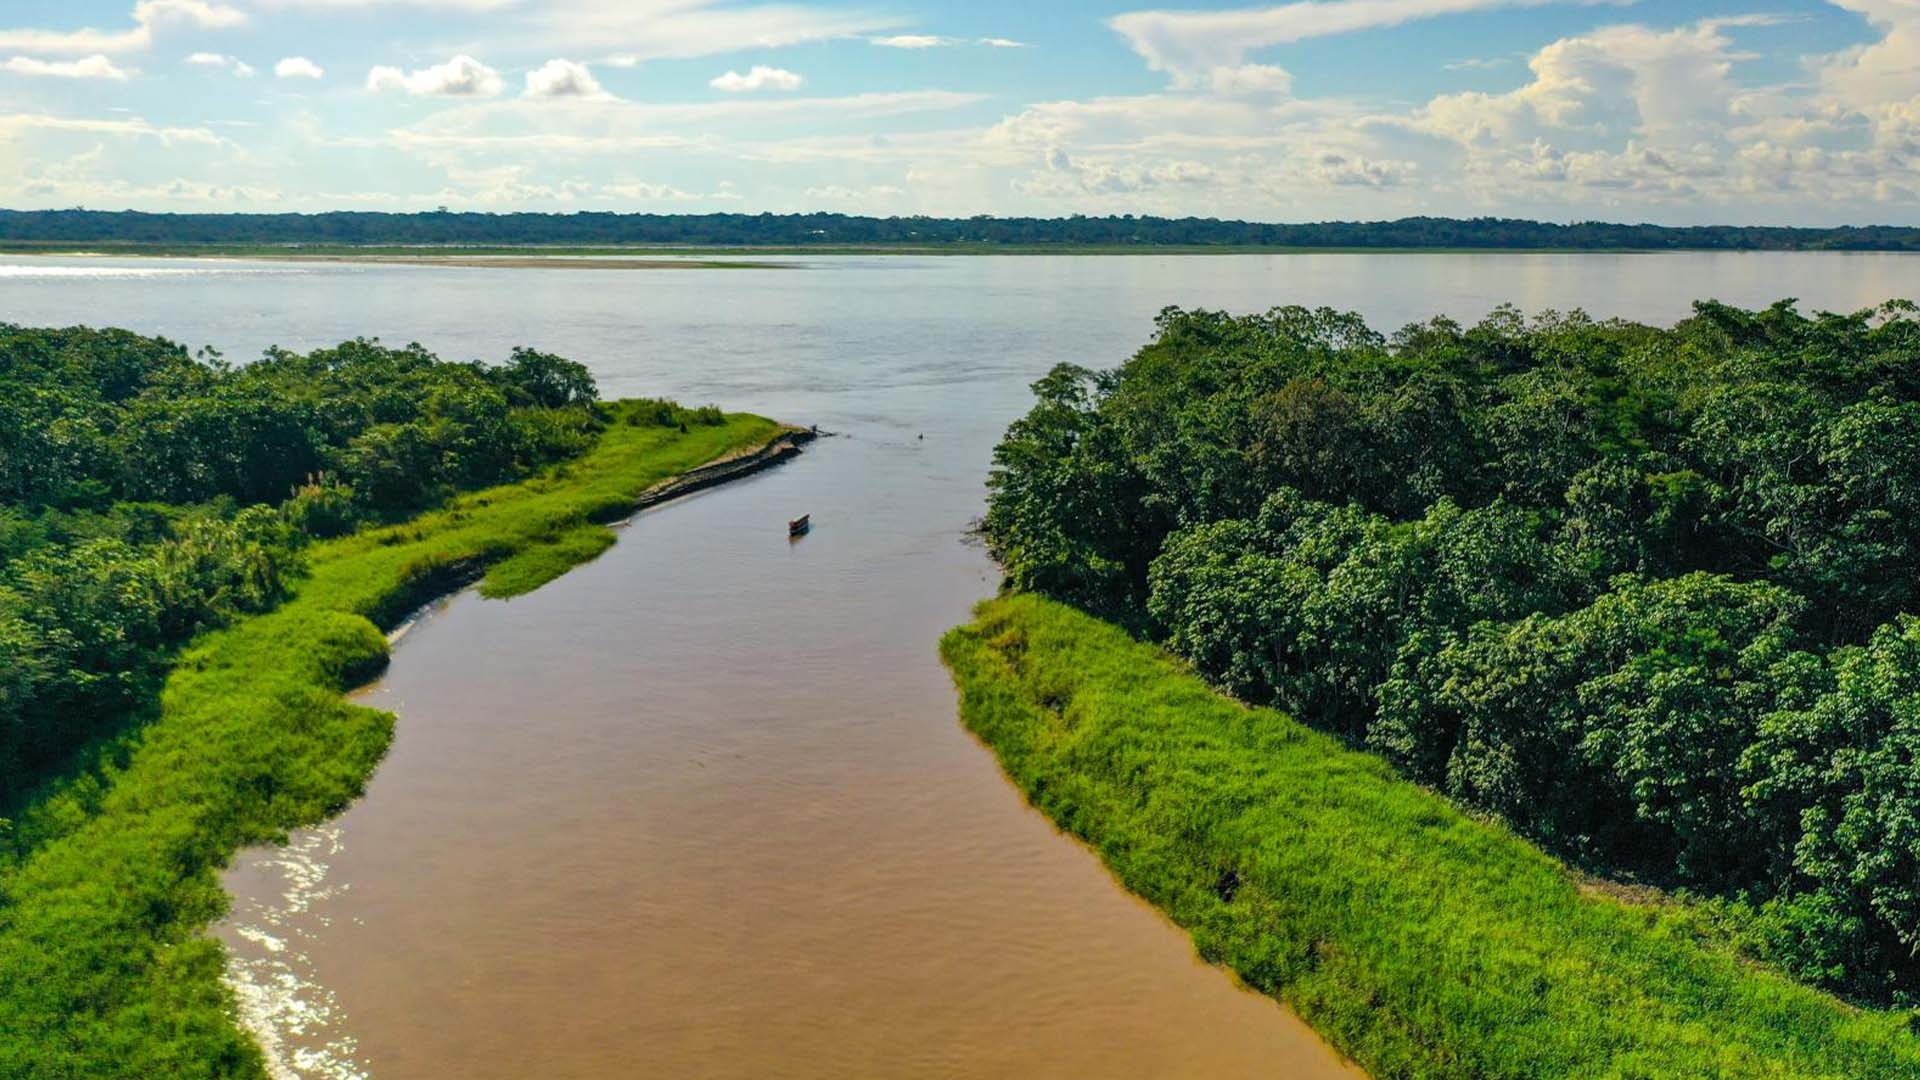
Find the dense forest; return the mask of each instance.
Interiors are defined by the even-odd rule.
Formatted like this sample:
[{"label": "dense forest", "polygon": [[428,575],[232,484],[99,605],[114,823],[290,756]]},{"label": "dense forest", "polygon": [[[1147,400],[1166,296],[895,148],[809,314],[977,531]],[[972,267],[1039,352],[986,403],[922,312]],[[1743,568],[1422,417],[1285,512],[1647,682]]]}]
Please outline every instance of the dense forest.
[{"label": "dense forest", "polygon": [[1256,247],[1361,249],[1658,250],[1920,250],[1920,229],[1885,226],[1818,228],[1727,226],[1674,227],[1586,222],[1565,225],[1512,219],[1409,218],[1395,221],[1286,224],[1142,216],[1023,218],[866,217],[826,213],[790,214],[453,213],[161,214],[77,210],[0,212],[0,243],[18,246],[104,245],[261,246],[342,245],[522,246],[643,245],[822,247],[853,246],[952,247],[958,250],[1048,248]]},{"label": "dense forest", "polygon": [[501,366],[443,362],[416,345],[396,350],[365,339],[302,355],[278,350],[246,366],[120,330],[35,330],[0,324],[0,829],[11,805],[45,772],[152,706],[164,666],[175,647],[201,630],[276,604],[300,569],[304,544],[433,504],[452,491],[495,483],[584,451],[603,422],[593,381],[581,364],[520,348]]},{"label": "dense forest", "polygon": [[1807,317],[1788,302],[1755,312],[1705,302],[1673,329],[1502,309],[1474,327],[1439,319],[1383,336],[1352,314],[1287,307],[1251,317],[1168,309],[1150,345],[1113,372],[1062,365],[1034,386],[1038,401],[997,447],[985,531],[1013,586],[1060,598],[1159,640],[1236,695],[1276,704],[1593,872],[1686,892],[1751,955],[1860,1001],[1920,1002],[1920,345],[1915,306]]}]

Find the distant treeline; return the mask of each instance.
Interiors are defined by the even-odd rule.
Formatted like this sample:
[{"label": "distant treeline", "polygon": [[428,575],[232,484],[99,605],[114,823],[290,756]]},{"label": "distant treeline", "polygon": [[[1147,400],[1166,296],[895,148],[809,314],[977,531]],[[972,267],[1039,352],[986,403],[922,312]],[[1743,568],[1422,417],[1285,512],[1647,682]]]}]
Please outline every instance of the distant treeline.
[{"label": "distant treeline", "polygon": [[1920,228],[1886,226],[1807,228],[1732,226],[1673,227],[1587,222],[1564,225],[1514,219],[1413,217],[1394,221],[1281,224],[1194,218],[1135,217],[1001,218],[866,217],[835,214],[761,214],[477,213],[163,214],[77,210],[0,212],[0,244],[314,245],[625,245],[1067,247],[1189,247],[1408,248],[1583,250],[1920,250]]}]

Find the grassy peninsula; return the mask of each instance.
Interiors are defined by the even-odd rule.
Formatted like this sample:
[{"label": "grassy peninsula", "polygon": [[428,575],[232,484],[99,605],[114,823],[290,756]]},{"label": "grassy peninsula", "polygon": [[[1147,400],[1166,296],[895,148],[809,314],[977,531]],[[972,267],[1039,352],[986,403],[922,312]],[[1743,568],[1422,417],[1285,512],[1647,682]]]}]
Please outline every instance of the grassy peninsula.
[{"label": "grassy peninsula", "polygon": [[1097,850],[1122,881],[1192,932],[1202,956],[1235,969],[1249,985],[1282,999],[1377,1078],[1720,1080],[1892,1080],[1920,1075],[1920,1042],[1901,1013],[1861,1011],[1741,960],[1685,905],[1626,903],[1585,887],[1575,874],[1502,826],[1464,813],[1444,798],[1396,776],[1390,766],[1268,708],[1251,708],[1224,697],[1159,650],[1066,605],[1026,594],[981,605],[975,622],[949,633],[941,648],[961,690],[961,715],[1037,807]]},{"label": "grassy peninsula", "polygon": [[121,332],[0,330],[0,455],[12,455],[0,515],[0,983],[0,1075],[12,1079],[262,1077],[259,1051],[234,1022],[220,946],[201,932],[226,909],[217,871],[234,851],[339,812],[359,791],[390,743],[394,718],[342,698],[387,662],[385,630],[425,599],[477,578],[488,595],[517,596],[600,554],[614,539],[606,527],[671,482],[717,460],[767,461],[789,435],[771,420],[655,401],[600,403],[580,365],[524,349],[505,367],[444,363],[418,349],[388,350],[366,341],[303,356],[279,352],[245,369],[187,357],[176,345]]},{"label": "grassy peninsula", "polygon": [[[1012,588],[1070,605],[1164,648],[1233,698],[1219,697],[1119,631],[1032,598],[994,606],[946,645],[974,725],[1040,807],[1099,848],[1127,883],[1195,930],[1204,951],[1293,1002],[1343,1048],[1385,1077],[1894,1077],[1920,1070],[1920,588],[1920,309],[1900,300],[1857,313],[1802,315],[1789,300],[1755,312],[1704,301],[1672,328],[1502,308],[1474,327],[1440,318],[1381,334],[1355,314],[1288,307],[1250,316],[1168,309],[1153,340],[1114,371],[1057,366],[996,450],[983,531]],[[1581,895],[1574,873],[1617,895],[1663,898],[1639,907]]]},{"label": "grassy peninsula", "polygon": [[393,716],[347,703],[341,693],[378,672],[388,657],[383,631],[419,603],[486,566],[482,590],[499,597],[527,591],[604,550],[612,535],[599,523],[628,512],[648,488],[715,458],[763,447],[783,430],[763,418],[732,414],[721,424],[688,430],[613,422],[591,452],[545,476],[460,497],[441,510],[314,546],[308,572],[279,608],[198,638],[182,655],[163,691],[159,713],[94,773],[51,787],[22,812],[17,831],[31,839],[0,872],[0,1075],[23,1078],[260,1076],[263,1068],[249,1037],[235,1028],[222,976],[222,948],[199,932],[226,909],[217,871],[232,852],[335,814],[355,797],[390,743]]}]

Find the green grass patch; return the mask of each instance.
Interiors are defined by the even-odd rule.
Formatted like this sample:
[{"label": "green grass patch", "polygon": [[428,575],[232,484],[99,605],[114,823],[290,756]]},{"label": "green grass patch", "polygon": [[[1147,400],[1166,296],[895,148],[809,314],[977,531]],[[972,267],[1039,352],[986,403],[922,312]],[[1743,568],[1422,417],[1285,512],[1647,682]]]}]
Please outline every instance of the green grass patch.
[{"label": "green grass patch", "polygon": [[480,590],[486,597],[503,599],[525,594],[557,578],[576,566],[596,558],[615,543],[615,534],[605,526],[584,524],[568,528],[556,536],[519,552],[490,567],[481,583]]},{"label": "green grass patch", "polygon": [[287,830],[335,815],[357,796],[391,741],[393,716],[345,702],[342,692],[380,672],[389,655],[383,631],[420,603],[493,567],[484,587],[490,595],[518,595],[603,552],[613,539],[605,527],[652,485],[723,455],[766,443],[782,429],[767,419],[733,414],[719,424],[677,429],[614,422],[590,452],[542,478],[474,493],[402,524],[365,531],[310,548],[309,572],[282,607],[197,639],[180,657],[163,691],[157,715],[100,758],[95,770],[50,787],[0,832],[0,1077],[11,1079],[260,1077],[264,1074],[258,1049],[234,1023],[221,946],[201,933],[227,909],[218,871],[240,847],[283,839]]},{"label": "green grass patch", "polygon": [[983,603],[974,622],[949,633],[941,649],[961,691],[961,718],[994,752],[1034,805],[1096,849],[1122,881],[1190,931],[1203,958],[1232,967],[1251,986],[1286,1001],[1336,1046],[1380,1078],[1699,1080],[1706,1078],[1907,1080],[1920,1075],[1920,1043],[1906,1014],[1859,1010],[1743,961],[1703,930],[1704,922],[1679,902],[1631,904],[1583,888],[1566,868],[1503,828],[1468,816],[1437,795],[1396,777],[1390,768],[1272,710],[1248,708],[1216,693],[1164,654],[1085,614],[1037,597],[1019,596]]}]

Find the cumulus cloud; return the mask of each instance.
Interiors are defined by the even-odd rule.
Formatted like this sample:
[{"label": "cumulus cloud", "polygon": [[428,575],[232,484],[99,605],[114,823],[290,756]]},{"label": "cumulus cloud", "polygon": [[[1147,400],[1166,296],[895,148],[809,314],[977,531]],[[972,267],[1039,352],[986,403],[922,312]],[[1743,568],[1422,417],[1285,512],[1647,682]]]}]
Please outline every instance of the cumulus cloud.
[{"label": "cumulus cloud", "polygon": [[1723,22],[1708,21],[1671,30],[1657,30],[1635,25],[1611,27],[1558,41],[1541,49],[1528,63],[1534,79],[1526,85],[1504,94],[1466,93],[1436,96],[1421,119],[1429,129],[1467,144],[1527,145],[1535,136],[1550,132],[1602,140],[1637,136],[1663,140],[1691,141],[1726,131],[1736,90],[1731,74],[1736,57]]},{"label": "cumulus cloud", "polygon": [[1292,75],[1281,67],[1259,64],[1246,64],[1235,67],[1217,67],[1209,73],[1210,85],[1214,92],[1225,96],[1276,95],[1289,93],[1292,85]]},{"label": "cumulus cloud", "polygon": [[0,49],[41,54],[68,55],[138,51],[150,47],[158,30],[174,27],[208,29],[233,28],[247,21],[246,13],[238,8],[211,0],[139,0],[132,9],[132,27],[126,30],[106,31],[91,28],[69,31],[58,31],[29,28],[0,28]]},{"label": "cumulus cloud", "polygon": [[1094,195],[1132,194],[1169,186],[1205,186],[1213,184],[1219,178],[1214,168],[1202,162],[1189,160],[1160,161],[1110,160],[1080,161],[1063,149],[1055,148],[1045,156],[1043,170],[1028,178],[1015,181],[1014,190],[1042,197],[1057,198],[1087,194]]},{"label": "cumulus cloud", "polygon": [[630,201],[649,202],[682,202],[712,199],[738,199],[737,195],[721,193],[704,193],[690,192],[671,185],[640,182],[626,182],[600,185],[596,191],[603,197]]},{"label": "cumulus cloud", "polygon": [[1908,100],[1920,95],[1920,6],[1908,0],[1828,0],[1835,6],[1862,16],[1882,35],[1877,41],[1844,50],[1819,64],[1819,73],[1823,86],[1839,99],[1856,107],[1869,107],[1896,100]]},{"label": "cumulus cloud", "polygon": [[130,73],[117,66],[106,55],[97,54],[77,60],[71,61],[50,61],[27,57],[13,57],[0,67],[11,73],[30,76],[125,81]]},{"label": "cumulus cloud", "polygon": [[[378,66],[370,70],[365,85],[370,92],[399,91],[415,96],[490,97],[500,94],[505,82],[496,70],[463,53],[444,63],[408,72],[396,67]],[[530,74],[528,86],[532,88],[532,78]]]},{"label": "cumulus cloud", "polygon": [[188,65],[228,71],[238,78],[250,78],[256,73],[253,67],[235,57],[213,52],[195,52],[186,57],[183,62]]},{"label": "cumulus cloud", "polygon": [[295,56],[281,59],[274,67],[275,76],[282,79],[320,79],[324,77],[324,69],[306,57]]},{"label": "cumulus cloud", "polygon": [[791,91],[799,89],[804,83],[803,77],[788,70],[762,65],[755,65],[745,74],[732,70],[711,80],[709,85],[715,89],[731,93],[755,92],[764,90]]},{"label": "cumulus cloud", "polygon": [[1378,160],[1332,150],[1322,150],[1307,156],[1307,172],[1316,180],[1331,185],[1381,188],[1397,186],[1409,180],[1419,169],[1416,163],[1404,161]]},{"label": "cumulus cloud", "polygon": [[[1773,20],[1750,16],[1679,23],[1665,6],[1621,0],[1618,18],[1502,60],[1497,49],[1445,48],[1422,62],[1434,87],[1414,103],[1297,95],[1287,43],[1499,8],[1608,0],[1299,0],[1226,11],[1135,11],[1111,22],[1145,67],[1167,75],[1160,92],[1014,104],[998,123],[977,124],[973,111],[932,115],[982,103],[981,95],[928,91],[809,98],[798,74],[765,64],[719,75],[711,100],[656,105],[615,100],[594,76],[609,67],[839,37],[902,50],[1021,47],[1015,39],[925,34],[851,0],[169,0],[107,2],[134,15],[133,30],[0,32],[0,76],[133,69],[126,55],[168,24],[213,29],[247,9],[376,7],[492,12],[518,57],[557,58],[502,76],[469,56],[419,70],[377,68],[367,74],[370,89],[456,98],[400,127],[304,132],[312,147],[396,151],[447,180],[392,194],[391,199],[514,205],[741,199],[732,188],[706,194],[671,171],[687,160],[752,162],[770,181],[750,196],[763,208],[798,199],[856,206],[889,201],[902,212],[1139,212],[1297,219],[1413,213],[1627,216],[1649,220],[1899,218],[1920,212],[1920,0],[1832,0],[1827,18],[1870,29],[1870,43],[1806,58],[1796,76],[1748,50],[1778,42],[1743,29]],[[78,119],[60,128],[0,115],[0,140],[16,139],[19,161],[49,162],[121,136],[188,143],[209,133]],[[200,70],[241,73],[245,66],[230,54],[172,52]],[[26,32],[61,49],[29,49],[7,36]],[[580,174],[546,175],[555,161],[579,162]],[[911,115],[915,120],[865,125],[859,118]],[[1486,93],[1450,93],[1461,85],[1500,88]],[[1139,0],[1190,8],[1197,0]],[[205,34],[192,48],[222,48]],[[1441,71],[1478,71],[1470,81]]]},{"label": "cumulus cloud", "polygon": [[531,98],[570,98],[592,100],[606,100],[611,98],[585,65],[556,57],[526,74],[524,96]]}]

